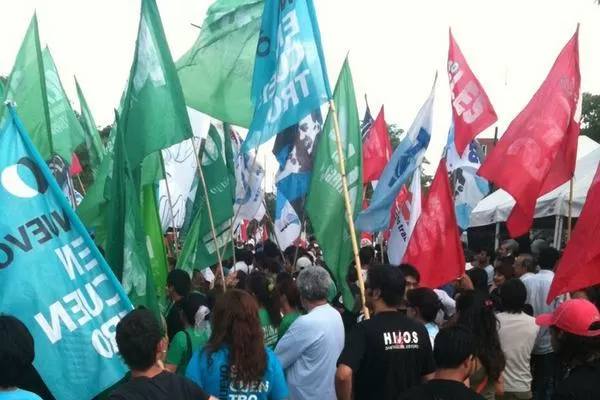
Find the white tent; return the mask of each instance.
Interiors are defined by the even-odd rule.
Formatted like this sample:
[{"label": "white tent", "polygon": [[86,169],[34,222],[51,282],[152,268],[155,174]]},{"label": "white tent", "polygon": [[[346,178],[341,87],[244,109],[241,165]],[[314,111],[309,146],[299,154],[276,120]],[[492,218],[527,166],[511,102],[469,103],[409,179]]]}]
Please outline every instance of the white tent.
[{"label": "white tent", "polygon": [[[600,145],[586,136],[580,136],[578,144],[577,161],[574,180],[572,215],[575,219],[579,216],[592,181],[600,161]],[[504,190],[497,190],[479,203],[471,213],[470,227],[484,226],[506,221],[515,203],[514,199]],[[558,215],[568,216],[569,188],[568,182],[553,190],[537,200],[534,218],[539,218]]]}]

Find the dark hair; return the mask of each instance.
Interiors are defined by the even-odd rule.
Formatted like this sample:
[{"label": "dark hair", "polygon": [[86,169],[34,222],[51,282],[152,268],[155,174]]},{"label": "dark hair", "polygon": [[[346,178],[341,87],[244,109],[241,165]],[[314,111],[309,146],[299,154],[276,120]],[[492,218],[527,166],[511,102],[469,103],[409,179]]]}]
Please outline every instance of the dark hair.
[{"label": "dark hair", "polygon": [[368,288],[374,290],[379,289],[381,293],[380,295],[383,301],[389,306],[399,306],[403,300],[405,288],[405,279],[403,274],[399,268],[389,265],[375,265],[368,269],[367,277]]},{"label": "dark hair", "polygon": [[476,356],[477,352],[477,338],[471,329],[463,325],[458,324],[441,329],[435,337],[433,353],[436,365],[438,369],[453,369],[457,368],[471,356]]},{"label": "dark hair", "polygon": [[264,265],[263,263],[264,269],[264,271],[276,275],[280,273],[282,269],[280,262],[276,259],[268,258],[270,259],[265,260]]},{"label": "dark hair", "polygon": [[495,273],[497,273],[503,276],[508,280],[515,278],[514,261],[514,257],[504,257],[497,260],[496,261],[499,265],[494,268]]},{"label": "dark hair", "polygon": [[131,370],[140,371],[146,371],[155,364],[157,347],[163,336],[160,325],[153,312],[147,309],[135,309],[125,316],[118,324],[116,330],[116,339],[120,354],[124,361]]},{"label": "dark hair", "polygon": [[493,251],[486,247],[482,245],[475,245],[471,246],[471,249],[474,254],[479,254],[482,252],[484,252],[489,258],[493,253]]},{"label": "dark hair", "polygon": [[413,266],[409,264],[406,264],[402,263],[404,264],[400,264],[399,268],[403,275],[405,277],[409,276],[415,278],[418,284],[420,281],[420,274],[418,270]]},{"label": "dark hair", "polygon": [[[551,329],[556,336],[558,345],[555,351],[561,361],[570,367],[576,365],[587,364],[591,357],[600,355],[600,336],[590,337],[586,337],[578,336],[562,330],[552,325]],[[600,322],[593,322],[589,328],[591,330],[596,330],[600,329]]]},{"label": "dark hair", "polygon": [[194,326],[196,322],[195,320],[196,314],[198,310],[201,306],[206,306],[207,302],[206,298],[202,295],[197,293],[190,293],[181,301],[180,306],[184,317],[188,324]]},{"label": "dark hair", "polygon": [[353,261],[349,264],[348,269],[348,271],[346,275],[346,282],[350,284],[354,283],[358,280],[358,276],[354,261]]},{"label": "dark hair", "polygon": [[242,290],[246,290],[248,286],[248,274],[241,270],[239,270],[234,272],[238,281],[238,282],[235,287]]},{"label": "dark hair", "polygon": [[362,265],[368,265],[372,263],[373,263],[375,256],[375,251],[372,247],[368,246],[369,247],[364,247],[359,250],[359,256],[361,264]]},{"label": "dark hair", "polygon": [[465,259],[465,261],[470,263],[471,262],[474,260],[474,254],[472,251],[467,248],[466,247],[463,251]]},{"label": "dark hair", "polygon": [[172,286],[177,294],[184,297],[190,292],[191,288],[191,279],[188,273],[183,270],[175,269],[168,274],[167,281],[167,287]]},{"label": "dark hair", "polygon": [[426,288],[416,288],[408,291],[407,295],[408,305],[409,307],[413,307],[418,309],[420,316],[426,323],[433,322],[442,306],[438,296],[432,289]]},{"label": "dark hair", "polygon": [[242,249],[236,249],[235,252],[235,259],[238,261],[242,261],[248,266],[253,264],[254,257],[252,252],[249,250],[244,248]]},{"label": "dark hair", "polygon": [[209,367],[212,363],[212,354],[219,351],[224,345],[229,347],[229,370],[235,370],[235,382],[242,385],[248,385],[253,382],[260,381],[267,367],[267,358],[264,343],[263,333],[258,316],[259,307],[255,299],[247,292],[236,289],[232,289],[221,295],[218,299],[212,313],[212,331],[210,339],[205,347],[209,358]]},{"label": "dark hair", "polygon": [[538,259],[538,263],[541,269],[546,270],[553,270],[560,257],[559,251],[553,248],[549,247],[550,248],[543,249],[540,253]]},{"label": "dark hair", "polygon": [[457,300],[456,305],[458,316],[457,322],[470,328],[476,336],[478,341],[477,356],[485,369],[489,381],[495,382],[499,379],[501,374],[505,367],[505,357],[501,347],[497,329],[498,323],[493,310],[493,304],[489,297],[484,293],[473,291],[465,291]]},{"label": "dark hair", "polygon": [[263,251],[266,257],[269,258],[276,258],[280,257],[280,253],[279,249],[275,243],[269,240],[267,240],[263,245]]},{"label": "dark hair", "polygon": [[488,276],[487,272],[483,269],[479,268],[473,268],[466,272],[473,284],[474,289],[480,291],[487,292],[488,288]]},{"label": "dark hair", "polygon": [[502,310],[511,313],[521,313],[524,309],[527,296],[527,290],[523,282],[519,279],[512,279],[499,288],[499,292]]},{"label": "dark hair", "polygon": [[19,386],[20,380],[31,367],[35,356],[34,345],[34,339],[26,326],[18,319],[12,316],[6,315],[0,315],[0,388],[9,388]]},{"label": "dark hair", "polygon": [[283,282],[286,281],[292,281],[294,280],[292,275],[290,273],[286,272],[281,272],[277,275],[276,280],[276,284],[278,285]]},{"label": "dark hair", "polygon": [[280,312],[279,296],[277,294],[275,290],[275,286],[263,272],[255,271],[249,275],[248,282],[248,290],[257,298],[259,305],[267,310],[272,325],[278,328],[282,318]]},{"label": "dark hair", "polygon": [[300,294],[297,286],[295,281],[291,280],[285,280],[277,284],[277,291],[280,296],[285,296],[290,307],[295,308],[299,308],[301,305]]}]

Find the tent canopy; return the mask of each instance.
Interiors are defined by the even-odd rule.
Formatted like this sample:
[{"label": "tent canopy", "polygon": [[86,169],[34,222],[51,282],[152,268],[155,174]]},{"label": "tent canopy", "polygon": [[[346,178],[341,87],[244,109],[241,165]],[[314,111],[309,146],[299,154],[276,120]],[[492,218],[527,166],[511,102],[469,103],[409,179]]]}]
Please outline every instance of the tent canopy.
[{"label": "tent canopy", "polygon": [[[578,141],[577,160],[574,181],[572,216],[577,219],[581,211],[600,160],[600,145],[586,136],[580,136]],[[476,206],[471,215],[470,227],[484,226],[506,221],[516,201],[506,192],[500,189],[486,197]],[[534,218],[539,218],[558,215],[568,216],[569,190],[569,181],[538,199],[535,210]]]}]

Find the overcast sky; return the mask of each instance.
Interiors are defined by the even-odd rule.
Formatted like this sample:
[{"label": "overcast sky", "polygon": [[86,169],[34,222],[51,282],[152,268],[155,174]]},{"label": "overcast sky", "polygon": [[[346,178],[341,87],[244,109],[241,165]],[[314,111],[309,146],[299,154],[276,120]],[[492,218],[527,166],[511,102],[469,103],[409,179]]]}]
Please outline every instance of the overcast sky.
[{"label": "overcast sky", "polygon": [[[387,121],[407,129],[429,92],[435,72],[439,71],[432,138],[427,156],[432,162],[431,170],[435,169],[445,142],[451,114],[448,81],[445,71],[448,43],[448,27],[452,26],[454,35],[468,62],[487,92],[499,116],[498,126],[501,133],[528,101],[545,77],[559,52],[580,22],[580,53],[583,90],[600,94],[600,7],[591,0],[433,0],[408,1],[391,0],[315,0],[332,89],[345,55],[350,50],[350,60],[361,118],[364,110],[363,94],[367,93],[373,114],[385,103]],[[76,74],[98,125],[110,124],[131,67],[139,17],[140,0],[0,0],[3,18],[0,29],[0,74],[8,75],[33,12],[37,8],[42,45],[49,45],[60,73],[63,84],[75,107],[79,108],[72,77]],[[157,0],[171,52],[176,61],[193,43],[199,31],[189,23],[201,24],[211,0]],[[492,129],[482,136],[494,136]]]}]

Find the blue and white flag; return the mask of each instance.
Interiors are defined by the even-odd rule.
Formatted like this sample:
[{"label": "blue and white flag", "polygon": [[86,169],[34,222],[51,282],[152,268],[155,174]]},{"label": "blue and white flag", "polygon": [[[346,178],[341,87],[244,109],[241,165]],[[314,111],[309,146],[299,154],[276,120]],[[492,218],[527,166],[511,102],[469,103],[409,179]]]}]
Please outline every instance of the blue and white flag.
[{"label": "blue and white flag", "polygon": [[6,119],[0,135],[0,238],[0,312],[15,316],[27,326],[35,340],[35,367],[56,399],[65,400],[90,399],[122,379],[127,370],[119,355],[115,338],[117,322],[133,307],[126,294],[73,210],[46,164],[34,146],[12,107],[9,107],[10,117]]},{"label": "blue and white flag", "polygon": [[433,88],[428,98],[419,111],[406,136],[398,146],[383,171],[373,194],[369,207],[358,215],[355,224],[358,230],[362,232],[381,232],[388,229],[390,225],[391,208],[403,185],[413,173],[420,166],[431,139],[432,121],[432,115],[435,90]]},{"label": "blue and white flag", "polygon": [[261,31],[258,42],[251,94],[253,103],[255,107],[253,120],[242,148],[245,153],[265,142],[272,137],[295,124],[330,98],[331,94],[321,44],[320,33],[312,0],[265,0]]},{"label": "blue and white flag", "polygon": [[462,230],[466,230],[469,225],[471,212],[481,200],[489,194],[490,189],[488,181],[476,174],[484,159],[483,153],[479,144],[476,140],[472,141],[463,154],[459,155],[456,149],[454,138],[454,124],[452,121],[448,136],[448,140],[445,151],[446,155],[446,162],[448,170],[451,174],[451,178],[455,208],[455,212],[458,225]]},{"label": "blue and white flag", "polygon": [[279,163],[280,167],[276,176],[276,184],[277,192],[275,216],[275,232],[282,250],[293,244],[301,234],[304,209],[304,203],[310,184],[312,172],[315,146],[322,131],[323,123],[320,107],[303,118],[296,124],[286,129],[278,135],[274,145],[273,152]]}]

